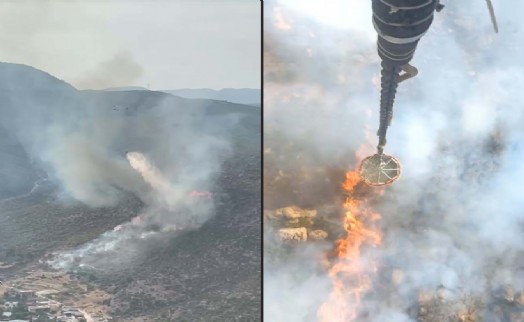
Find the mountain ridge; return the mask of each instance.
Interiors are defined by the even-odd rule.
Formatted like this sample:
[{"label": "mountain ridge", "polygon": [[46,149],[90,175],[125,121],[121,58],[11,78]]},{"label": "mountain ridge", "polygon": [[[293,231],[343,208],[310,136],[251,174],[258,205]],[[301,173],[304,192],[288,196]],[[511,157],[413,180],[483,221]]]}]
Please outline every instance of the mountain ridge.
[{"label": "mountain ridge", "polygon": [[253,88],[225,88],[218,90],[207,88],[185,88],[170,90],[171,89],[157,90],[150,90],[150,89],[138,86],[129,86],[125,87],[117,87],[105,89],[103,90],[108,92],[123,91],[151,91],[162,92],[189,99],[205,99],[218,100],[252,106],[261,106],[261,90]]}]

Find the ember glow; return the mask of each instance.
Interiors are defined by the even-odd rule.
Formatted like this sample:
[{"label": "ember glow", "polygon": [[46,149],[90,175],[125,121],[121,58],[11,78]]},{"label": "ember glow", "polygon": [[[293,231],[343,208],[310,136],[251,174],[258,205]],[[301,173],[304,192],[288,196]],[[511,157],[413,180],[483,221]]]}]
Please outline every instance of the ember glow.
[{"label": "ember glow", "polygon": [[347,232],[347,236],[337,241],[335,257],[329,275],[333,283],[333,288],[327,301],[323,303],[318,312],[319,322],[355,321],[359,313],[359,307],[362,297],[372,289],[372,275],[376,270],[376,263],[364,260],[362,256],[362,250],[366,247],[376,247],[382,244],[382,234],[377,225],[381,218],[380,214],[374,212],[368,207],[366,199],[356,199],[355,190],[361,180],[357,171],[346,172],[346,180],[342,186],[347,195],[344,205],[345,214],[344,221],[344,227]]},{"label": "ember glow", "polygon": [[194,197],[208,198],[212,198],[213,194],[211,192],[205,191],[193,191],[190,193],[190,197],[196,198]]}]

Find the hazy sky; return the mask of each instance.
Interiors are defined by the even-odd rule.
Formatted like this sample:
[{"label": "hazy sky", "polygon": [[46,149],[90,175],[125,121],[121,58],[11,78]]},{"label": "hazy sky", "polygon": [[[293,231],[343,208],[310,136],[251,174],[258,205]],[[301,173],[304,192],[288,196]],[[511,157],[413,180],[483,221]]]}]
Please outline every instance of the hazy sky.
[{"label": "hazy sky", "polygon": [[43,70],[70,83],[80,89],[94,89],[118,86],[148,86],[153,89],[249,87],[260,88],[261,33],[260,0],[93,0],[89,1],[67,0],[3,0],[0,5],[0,61],[27,64]]}]

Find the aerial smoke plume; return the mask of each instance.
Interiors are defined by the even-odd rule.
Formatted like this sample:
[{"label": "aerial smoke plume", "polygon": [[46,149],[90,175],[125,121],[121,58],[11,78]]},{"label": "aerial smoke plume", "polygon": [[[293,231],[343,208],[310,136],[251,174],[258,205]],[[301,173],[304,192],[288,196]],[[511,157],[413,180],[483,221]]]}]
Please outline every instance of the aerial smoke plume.
[{"label": "aerial smoke plume", "polygon": [[[3,116],[0,123],[9,134],[20,142],[35,166],[46,172],[50,182],[58,186],[61,199],[65,202],[80,202],[91,207],[117,206],[131,193],[142,200],[145,208],[132,210],[143,218],[144,226],[155,225],[162,229],[197,228],[214,214],[213,199],[191,198],[191,191],[213,191],[216,177],[221,166],[221,161],[229,155],[233,128],[239,119],[236,114],[219,111],[220,107],[210,112],[213,102],[186,100],[155,92],[85,92],[79,91],[45,73],[26,66],[1,63],[0,72],[5,75],[0,84],[10,95],[2,98],[3,103],[0,107]],[[141,151],[128,154],[132,164],[126,158],[126,151]]]},{"label": "aerial smoke plume", "polygon": [[[522,139],[524,113],[518,98],[524,87],[522,64],[524,25],[518,14],[524,7],[519,3],[509,5],[494,1],[499,23],[499,34],[493,33],[485,2],[469,0],[458,3],[446,3],[446,8],[436,15],[434,25],[420,43],[412,63],[419,69],[419,76],[400,85],[385,153],[396,155],[403,165],[403,176],[377,201],[376,210],[382,214],[383,245],[370,256],[379,257],[382,265],[402,270],[405,277],[397,289],[383,292],[381,301],[366,299],[361,307],[370,313],[369,321],[412,321],[406,312],[421,289],[436,289],[440,284],[451,290],[464,290],[485,299],[498,285],[510,284],[519,291],[524,287],[521,268],[524,248],[522,229],[524,204],[518,185],[524,178]],[[287,144],[310,160],[310,169],[353,169],[356,165],[356,154],[363,144],[372,154],[377,138],[372,134],[378,127],[379,92],[376,85],[379,75],[379,61],[376,51],[376,36],[371,23],[371,3],[335,1],[329,6],[315,7],[314,1],[269,1],[266,6],[265,99],[265,140],[275,152],[277,145]],[[285,265],[266,270],[264,282],[267,296],[264,303],[267,319],[275,321],[315,321],[316,310],[329,295],[330,278],[305,265],[304,254],[298,249]],[[315,187],[326,186],[326,177],[310,173],[296,178],[299,194],[292,194],[289,189],[280,191],[278,206],[282,206],[282,195],[287,195],[289,206],[319,196]],[[272,158],[265,167],[285,170],[297,166],[297,159]],[[334,201],[327,196],[317,206]],[[266,195],[266,205],[274,202]]]}]

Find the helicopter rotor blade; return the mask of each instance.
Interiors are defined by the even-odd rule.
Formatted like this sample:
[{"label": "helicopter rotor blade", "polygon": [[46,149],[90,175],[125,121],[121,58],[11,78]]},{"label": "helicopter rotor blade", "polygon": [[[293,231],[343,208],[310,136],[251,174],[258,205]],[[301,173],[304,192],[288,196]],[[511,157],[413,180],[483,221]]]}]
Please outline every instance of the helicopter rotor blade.
[{"label": "helicopter rotor blade", "polygon": [[493,5],[491,1],[492,0],[486,0],[486,1],[490,15],[491,21],[493,26],[496,33],[498,33],[498,26],[494,10]]}]

